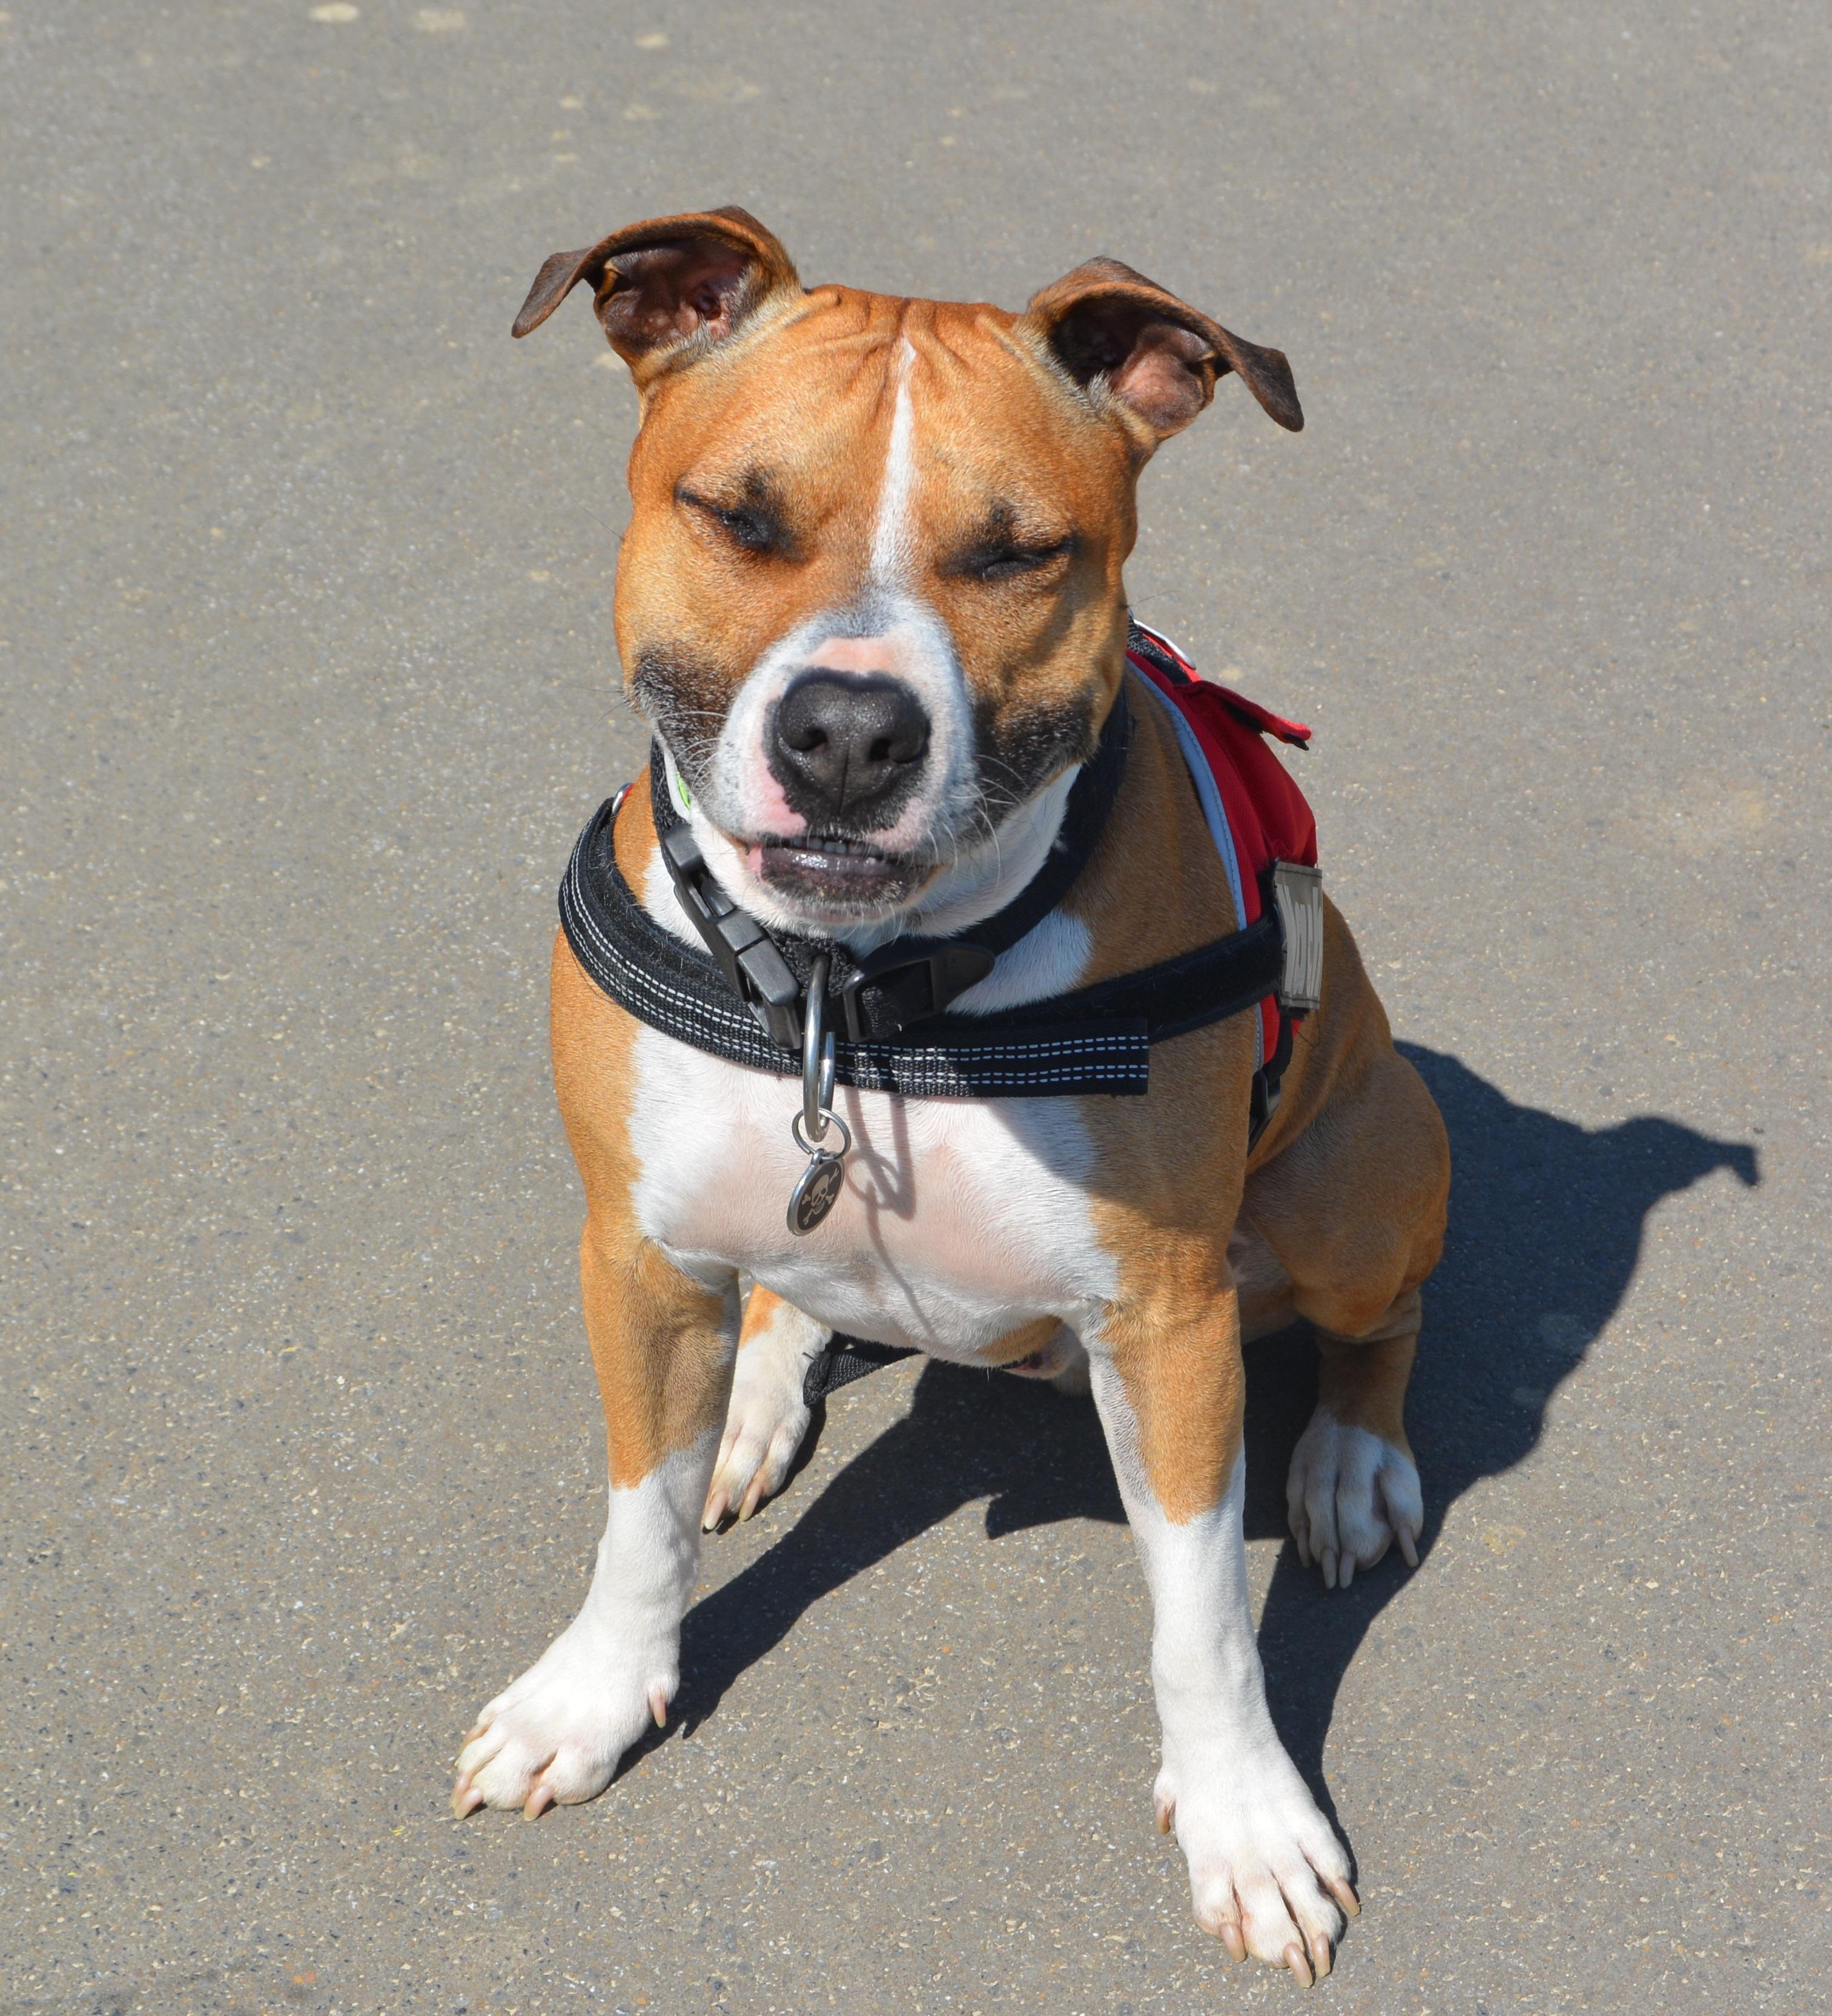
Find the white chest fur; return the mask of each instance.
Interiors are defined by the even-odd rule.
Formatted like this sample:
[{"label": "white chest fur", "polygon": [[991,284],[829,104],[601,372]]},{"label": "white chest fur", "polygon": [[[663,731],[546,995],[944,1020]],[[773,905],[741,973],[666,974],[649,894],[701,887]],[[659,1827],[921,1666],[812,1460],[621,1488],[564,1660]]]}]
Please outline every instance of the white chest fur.
[{"label": "white chest fur", "polygon": [[786,1229],[786,1201],[807,1161],[790,1138],[800,1084],[729,1064],[645,1028],[637,1039],[630,1128],[642,1168],[635,1197],[640,1224],[686,1271],[711,1281],[739,1267],[816,1319],[851,1334],[968,1360],[1020,1325],[1049,1316],[1081,1330],[1091,1309],[1112,1293],[1114,1265],[1092,1237],[1086,1199],[1091,1148],[1074,1100],[915,1101],[843,1089],[835,1107],[853,1132],[844,1189],[828,1218],[810,1235],[797,1237]]}]

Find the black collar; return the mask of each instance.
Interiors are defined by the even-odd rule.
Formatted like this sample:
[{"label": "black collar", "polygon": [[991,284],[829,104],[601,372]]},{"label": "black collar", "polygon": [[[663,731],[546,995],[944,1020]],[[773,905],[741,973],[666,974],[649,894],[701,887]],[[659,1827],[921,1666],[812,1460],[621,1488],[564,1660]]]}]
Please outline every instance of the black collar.
[{"label": "black collar", "polygon": [[[1062,900],[1095,848],[1122,777],[1130,717],[1124,717],[1072,789],[1061,843],[1012,905],[958,938],[900,940],[847,968],[830,1009],[839,1084],[927,1098],[1142,1094],[1148,1089],[1151,1045],[1245,1010],[1277,991],[1283,967],[1283,935],[1276,906],[1269,902],[1257,923],[1214,943],[1136,973],[990,1015],[948,1013],[949,1003]],[[657,801],[669,869],[704,907],[686,902],[712,956],[697,953],[653,920],[629,888],[616,864],[611,836],[619,799],[605,801],[580,836],[559,891],[561,924],[575,956],[600,989],[648,1025],[711,1054],[783,1077],[799,1075],[802,979],[820,943],[772,934],[727,898],[699,861],[689,827]]]}]

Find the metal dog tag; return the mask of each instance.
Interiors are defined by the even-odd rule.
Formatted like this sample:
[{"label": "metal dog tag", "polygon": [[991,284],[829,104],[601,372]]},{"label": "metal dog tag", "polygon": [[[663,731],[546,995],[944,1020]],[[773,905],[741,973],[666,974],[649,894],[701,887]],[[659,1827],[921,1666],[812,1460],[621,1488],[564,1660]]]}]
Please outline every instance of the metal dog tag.
[{"label": "metal dog tag", "polygon": [[829,1214],[841,1189],[844,1175],[840,1155],[828,1149],[817,1150],[791,1193],[787,1211],[788,1227],[793,1233],[801,1237],[812,1231]]}]

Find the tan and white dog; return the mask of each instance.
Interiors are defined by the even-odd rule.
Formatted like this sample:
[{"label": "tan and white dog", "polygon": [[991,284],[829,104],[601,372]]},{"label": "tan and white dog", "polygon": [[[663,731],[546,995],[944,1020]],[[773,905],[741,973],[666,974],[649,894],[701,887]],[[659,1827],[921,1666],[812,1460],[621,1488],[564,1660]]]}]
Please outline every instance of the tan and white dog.
[{"label": "tan and white dog", "polygon": [[[1346,1854],[1274,1733],[1250,1615],[1242,1527],[1243,1339],[1307,1318],[1322,1345],[1320,1403],[1292,1460],[1288,1503],[1298,1549],[1334,1586],[1397,1546],[1414,1562],[1422,1503],[1402,1419],[1424,1280],[1439,1257],[1449,1168],[1443,1125],[1418,1076],[1398,1055],[1345,923],[1327,907],[1321,1009],[1302,1024],[1273,1122],[1247,1152],[1258,1019],[1239,1015],[1160,1046],[1144,1097],[919,1100],[851,1089],[837,1103],[855,1141],[839,1202],[811,1237],[790,1234],[783,1203],[807,1161],[789,1137],[797,1084],[722,1060],[637,1021],[593,986],[561,938],[552,972],[552,1039],[559,1100],[586,1195],[581,1291],[609,1438],[610,1510],[585,1607],[539,1660],[485,1708],[459,1761],[455,1810],[591,1798],[678,1688],[680,1628],[703,1531],[779,1489],[808,1425],[803,1372],[833,1331],[1091,1386],[1156,1607],[1152,1667],[1164,1737],[1156,1812],[1186,1852],[1197,1917],[1230,1951],[1319,1977],[1355,1901]],[[1025,313],[801,285],[783,247],[744,211],[729,209],[641,224],[543,265],[516,326],[525,334],[583,279],[642,401],[614,615],[628,695],[655,731],[719,884],[765,925],[869,949],[902,931],[946,935],[998,912],[1037,871],[1123,679],[1136,477],[1159,441],[1193,421],[1230,370],[1283,426],[1302,424],[1287,365],[1114,261],[1085,265],[1034,297]],[[1229,889],[1164,709],[1140,700],[1125,778],[1102,839],[1069,896],[956,1006],[995,1011],[1139,969],[1236,930]],[[617,862],[654,918],[699,949],[660,856],[647,791],[635,790],[617,819]]]}]

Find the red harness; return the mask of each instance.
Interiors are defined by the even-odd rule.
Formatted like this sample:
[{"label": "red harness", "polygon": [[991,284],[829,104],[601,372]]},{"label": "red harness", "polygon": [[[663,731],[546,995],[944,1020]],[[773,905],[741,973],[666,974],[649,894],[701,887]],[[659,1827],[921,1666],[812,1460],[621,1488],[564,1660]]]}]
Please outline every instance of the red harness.
[{"label": "red harness", "polygon": [[[1230,689],[1204,680],[1168,640],[1133,621],[1128,661],[1169,708],[1215,843],[1229,875],[1240,928],[1255,922],[1263,912],[1265,878],[1275,861],[1316,866],[1316,818],[1301,790],[1266,743],[1268,735],[1301,750],[1308,747],[1310,728],[1277,715]],[[1275,999],[1260,1003],[1263,1060],[1272,1058],[1280,1040],[1280,1014]]]}]

